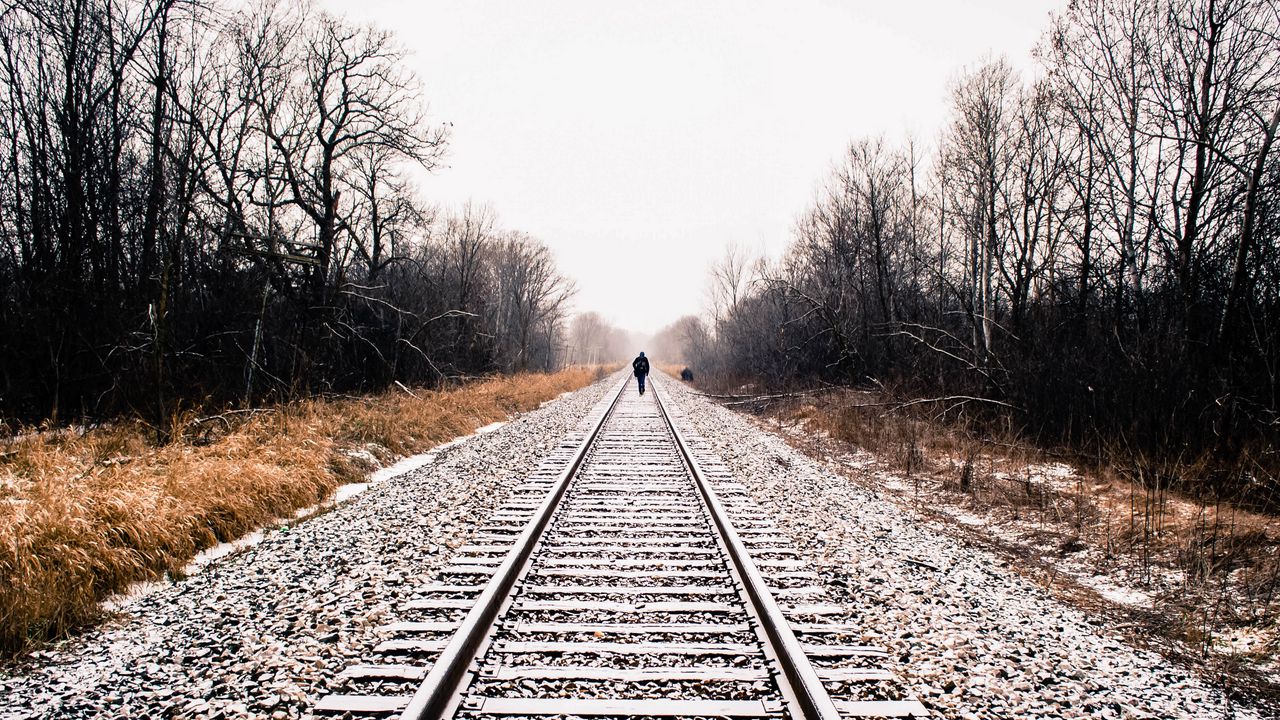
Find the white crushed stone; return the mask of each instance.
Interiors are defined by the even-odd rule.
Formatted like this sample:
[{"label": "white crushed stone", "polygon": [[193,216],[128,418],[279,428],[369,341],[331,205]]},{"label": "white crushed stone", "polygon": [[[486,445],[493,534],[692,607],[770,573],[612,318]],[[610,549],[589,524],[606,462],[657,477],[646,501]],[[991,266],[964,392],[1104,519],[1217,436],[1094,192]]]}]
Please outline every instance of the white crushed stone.
[{"label": "white crushed stone", "polygon": [[[1223,692],[1197,673],[1150,650],[1136,648],[1084,612],[1060,601],[1016,571],[1007,559],[930,527],[919,514],[876,493],[877,474],[869,462],[848,477],[805,456],[778,436],[762,431],[744,416],[709,401],[669,378],[659,386],[679,406],[672,416],[702,437],[704,451],[718,454],[812,562],[835,596],[855,607],[865,626],[864,641],[889,647],[910,690],[943,718],[1272,718],[1270,710],[1232,705]],[[1045,475],[1066,475],[1059,468],[1046,469]]]},{"label": "white crushed stone", "polygon": [[380,638],[373,630],[383,617],[410,597],[417,577],[431,576],[503,500],[514,483],[528,474],[622,377],[615,375],[458,443],[432,450],[433,462],[372,485],[360,495],[293,526],[265,530],[260,543],[211,563],[204,571],[184,581],[117,601],[119,617],[0,670],[0,718],[178,717],[193,718],[291,718],[304,716],[351,660],[367,654]]},{"label": "white crushed stone", "polygon": [[[335,675],[379,641],[373,629],[412,592],[413,578],[432,575],[505,497],[507,488],[531,470],[621,377],[620,374],[512,420],[506,427],[443,450],[430,464],[373,486],[363,494],[291,528],[268,532],[260,544],[211,564],[202,574],[121,605],[121,617],[0,671],[0,718],[126,717],[299,718],[335,684]],[[996,555],[930,528],[917,514],[876,494],[865,482],[833,472],[737,414],[689,393],[675,380],[660,378],[660,388],[677,403],[673,416],[701,436],[697,448],[720,456],[814,563],[835,598],[853,607],[866,628],[862,640],[890,648],[909,689],[944,718],[1258,718],[1267,716],[1255,708],[1229,707],[1223,693],[1195,673],[1150,651],[1134,648],[1081,611],[1054,599]]]}]

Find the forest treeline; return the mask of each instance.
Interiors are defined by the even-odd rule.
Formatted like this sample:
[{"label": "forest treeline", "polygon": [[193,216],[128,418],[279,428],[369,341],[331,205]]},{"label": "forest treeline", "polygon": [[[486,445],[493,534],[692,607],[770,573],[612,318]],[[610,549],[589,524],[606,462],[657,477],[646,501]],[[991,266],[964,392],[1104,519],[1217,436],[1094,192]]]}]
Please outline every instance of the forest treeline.
[{"label": "forest treeline", "polygon": [[411,178],[440,164],[449,139],[449,124],[428,118],[423,90],[391,32],[353,25],[302,0],[265,0],[248,4],[183,0],[12,0],[0,13],[0,415],[22,421],[62,421],[127,412],[154,419],[160,431],[176,409],[212,403],[253,403],[313,393],[376,389],[396,381],[434,385],[448,378],[487,372],[551,367],[561,360],[567,299],[574,293],[545,245],[518,231],[504,229],[487,205],[441,210],[423,201]]},{"label": "forest treeline", "polygon": [[1215,467],[1191,479],[1272,495],[1280,466],[1278,383],[1280,363],[1280,163],[1275,141],[1280,117],[1280,6],[1272,0],[1074,0],[1048,27],[1037,52],[1040,72],[1025,80],[1002,58],[961,71],[950,87],[950,121],[926,153],[923,143],[872,138],[853,140],[794,229],[787,251],[774,262],[754,262],[734,248],[712,270],[712,319],[686,318],[663,332],[656,345],[675,348],[724,382],[746,379],[791,386],[819,382],[884,387],[914,399],[942,398],[931,409],[1007,422],[1041,444],[1160,460],[1149,467]]},{"label": "forest treeline", "polygon": [[627,331],[615,326],[596,312],[584,312],[576,314],[570,323],[567,340],[566,359],[572,364],[581,364],[590,365],[629,362],[644,345],[646,338],[643,334]]}]

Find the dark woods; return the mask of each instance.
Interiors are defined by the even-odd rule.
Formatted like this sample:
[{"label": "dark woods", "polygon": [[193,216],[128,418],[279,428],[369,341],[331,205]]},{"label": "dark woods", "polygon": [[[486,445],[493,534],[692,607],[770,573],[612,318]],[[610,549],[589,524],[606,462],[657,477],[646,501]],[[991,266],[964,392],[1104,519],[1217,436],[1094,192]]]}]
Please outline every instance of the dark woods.
[{"label": "dark woods", "polygon": [[456,375],[551,366],[558,362],[566,300],[572,291],[545,246],[518,232],[504,231],[486,206],[438,213],[416,194],[410,177],[441,162],[449,127],[426,116],[422,90],[389,32],[350,25],[299,0],[267,1],[237,11],[215,2],[167,0],[15,0],[0,13],[0,405],[2,415],[26,421],[134,412],[155,420],[160,431],[176,408],[211,402],[251,403],[315,392],[381,388],[396,380],[434,384]]},{"label": "dark woods", "polygon": [[962,72],[951,88],[952,119],[927,162],[917,143],[895,146],[879,138],[853,142],[797,225],[791,247],[778,262],[752,265],[735,249],[713,271],[714,318],[708,325],[689,318],[664,333],[694,361],[728,378],[762,378],[777,384],[882,384],[913,398],[945,398],[929,408],[1009,423],[1043,444],[1167,461],[1166,467],[1213,467],[1197,476],[1217,488],[1249,489],[1270,498],[1280,465],[1278,379],[1280,365],[1280,156],[1275,143],[1280,112],[1280,6],[1267,0],[1076,0],[1053,24],[1040,46],[1041,78],[1025,83],[1002,59]]}]

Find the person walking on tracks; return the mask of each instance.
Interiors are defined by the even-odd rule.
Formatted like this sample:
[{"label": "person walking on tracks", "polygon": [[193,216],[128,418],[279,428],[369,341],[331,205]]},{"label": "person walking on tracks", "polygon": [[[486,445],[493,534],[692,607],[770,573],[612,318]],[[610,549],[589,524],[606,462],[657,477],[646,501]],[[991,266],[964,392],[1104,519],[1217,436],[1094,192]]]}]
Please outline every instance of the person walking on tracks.
[{"label": "person walking on tracks", "polygon": [[645,353],[641,351],[636,359],[632,362],[633,373],[638,380],[639,392],[642,396],[645,392],[645,381],[650,369],[649,360],[645,357]]}]

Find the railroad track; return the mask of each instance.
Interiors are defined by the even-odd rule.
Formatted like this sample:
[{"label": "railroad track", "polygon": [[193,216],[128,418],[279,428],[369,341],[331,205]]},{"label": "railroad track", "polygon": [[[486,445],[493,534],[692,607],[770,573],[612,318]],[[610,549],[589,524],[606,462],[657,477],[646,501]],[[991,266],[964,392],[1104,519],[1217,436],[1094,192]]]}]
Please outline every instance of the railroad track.
[{"label": "railroad track", "polygon": [[906,693],[894,675],[883,668],[885,650],[857,643],[863,629],[840,621],[844,609],[826,602],[821,582],[722,464],[696,454],[660,399],[661,380],[641,397],[628,380],[520,486],[448,565],[402,609],[403,620],[381,628],[388,638],[376,648],[377,662],[347,668],[340,692],[322,698],[315,713],[363,717],[581,717],[746,718],[924,717],[929,714],[919,702],[899,699]]}]

